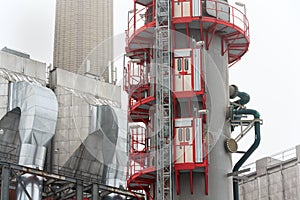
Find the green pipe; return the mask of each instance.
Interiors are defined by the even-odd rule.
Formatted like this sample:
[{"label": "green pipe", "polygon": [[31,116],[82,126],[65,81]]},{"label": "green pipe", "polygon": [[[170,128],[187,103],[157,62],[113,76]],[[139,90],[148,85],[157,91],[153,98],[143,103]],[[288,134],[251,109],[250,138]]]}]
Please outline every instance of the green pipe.
[{"label": "green pipe", "polygon": [[250,98],[249,94],[248,94],[244,92],[238,92],[237,96],[240,97],[240,100],[236,101],[242,105],[246,105],[250,100]]},{"label": "green pipe", "polygon": [[[259,121],[255,121],[254,123],[255,131],[255,138],[254,142],[251,146],[241,158],[235,165],[233,169],[233,173],[238,171],[240,168],[251,155],[257,148],[259,146],[261,138],[260,131],[260,123]],[[255,118],[253,119],[260,119],[260,115],[258,111],[250,109],[245,109],[241,110],[233,110],[233,115],[251,115]],[[236,180],[233,181],[233,186],[234,200],[239,200],[239,190],[238,181]]]},{"label": "green pipe", "polygon": [[230,85],[229,88],[230,99],[234,99],[235,97],[239,97],[240,99],[236,101],[235,102],[240,104],[244,106],[245,105],[250,101],[250,97],[249,94],[248,94],[244,92],[240,92],[237,86],[235,85]]}]

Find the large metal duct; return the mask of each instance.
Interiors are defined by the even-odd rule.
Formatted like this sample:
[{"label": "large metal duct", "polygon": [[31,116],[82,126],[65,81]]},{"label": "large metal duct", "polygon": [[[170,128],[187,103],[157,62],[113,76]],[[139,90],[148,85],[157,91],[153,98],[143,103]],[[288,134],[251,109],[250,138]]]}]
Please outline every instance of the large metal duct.
[{"label": "large metal duct", "polygon": [[18,131],[20,116],[21,112],[19,108],[16,108],[6,113],[0,121],[0,128],[3,132],[3,134],[0,134],[0,143],[1,141],[0,150],[1,157],[7,161],[12,162],[16,164],[18,162],[17,157],[17,156],[19,152],[19,148],[20,144],[18,136]]},{"label": "large metal duct", "polygon": [[[46,154],[46,147],[54,135],[56,125],[58,110],[58,103],[55,94],[50,89],[25,82],[18,82],[13,84],[11,99],[11,109],[19,108],[21,111],[21,115],[19,125],[19,135],[21,146],[20,150],[19,165],[21,165],[38,169],[43,170]],[[26,174],[21,176],[17,191],[17,200],[25,200],[29,199],[25,191],[26,190],[33,200],[37,199],[41,199],[42,187],[42,180],[40,177],[28,174]]]},{"label": "large metal duct", "polygon": [[87,175],[94,175],[95,178],[100,179],[101,183],[107,184],[108,173],[109,167],[112,164],[116,149],[117,142],[119,129],[118,122],[118,118],[113,108],[107,105],[102,106],[96,106],[93,108],[91,120],[91,132],[88,136],[63,167],[63,169],[70,169],[74,172],[73,176],[77,175],[79,171],[80,172]]}]

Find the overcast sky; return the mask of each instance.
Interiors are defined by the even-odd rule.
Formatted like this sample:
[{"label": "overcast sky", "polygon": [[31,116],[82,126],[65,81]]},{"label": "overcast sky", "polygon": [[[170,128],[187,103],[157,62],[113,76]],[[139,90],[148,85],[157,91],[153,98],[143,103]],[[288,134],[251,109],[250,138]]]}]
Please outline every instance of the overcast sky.
[{"label": "overcast sky", "polygon": [[[250,26],[251,42],[249,52],[235,65],[230,70],[230,83],[235,84],[242,90],[250,94],[251,98],[248,108],[258,109],[264,121],[262,128],[262,141],[260,146],[251,159],[253,161],[264,156],[267,156],[300,144],[300,134],[298,123],[300,124],[300,35],[300,5],[299,0],[266,0],[262,1],[256,0],[243,1],[246,5]],[[30,54],[32,58],[43,62],[52,63],[55,13],[55,0],[0,0],[0,48],[5,46],[25,52]],[[114,28],[115,34],[123,33],[126,28],[127,12],[133,4],[133,0],[114,0],[115,8],[114,16],[115,20]]]}]

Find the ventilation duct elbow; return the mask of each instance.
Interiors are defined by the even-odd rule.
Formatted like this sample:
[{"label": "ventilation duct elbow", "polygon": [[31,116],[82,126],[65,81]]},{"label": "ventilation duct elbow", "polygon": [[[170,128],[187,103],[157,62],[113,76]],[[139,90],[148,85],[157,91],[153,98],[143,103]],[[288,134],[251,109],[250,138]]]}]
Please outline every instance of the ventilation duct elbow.
[{"label": "ventilation duct elbow", "polygon": [[[58,111],[58,103],[55,94],[50,89],[25,82],[18,82],[14,84],[11,99],[12,109],[19,108],[21,112],[19,127],[19,135],[21,146],[20,152],[19,165],[35,168],[43,170],[46,154],[46,147],[51,140],[55,133]],[[31,197],[31,199],[41,199],[42,183],[42,179],[37,176],[29,174],[25,174],[20,177],[24,186],[18,185],[17,194],[17,200],[27,200],[28,198],[24,189],[25,188]]]},{"label": "ventilation duct elbow", "polygon": [[242,105],[243,105],[243,106],[247,104],[250,100],[250,95],[244,92],[240,92],[237,86],[235,85],[230,85],[229,87],[229,91],[230,99],[235,99],[233,98],[239,97],[239,100],[238,100],[234,102]]}]

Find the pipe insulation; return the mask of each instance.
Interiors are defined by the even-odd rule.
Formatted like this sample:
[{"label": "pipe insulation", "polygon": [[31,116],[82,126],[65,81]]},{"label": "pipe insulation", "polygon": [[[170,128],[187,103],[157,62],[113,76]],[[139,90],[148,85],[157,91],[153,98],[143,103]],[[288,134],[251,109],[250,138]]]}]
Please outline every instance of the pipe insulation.
[{"label": "pipe insulation", "polygon": [[[43,170],[46,154],[46,146],[48,145],[55,133],[58,111],[58,103],[55,94],[48,88],[28,83],[29,82],[18,82],[13,85],[11,100],[12,109],[19,108],[21,111],[19,126],[19,135],[21,146],[20,150],[19,165]],[[25,200],[29,199],[24,190],[25,188],[33,200],[37,199],[41,199],[42,187],[42,180],[40,177],[28,174],[21,175],[21,183],[18,184],[17,193],[17,200]]]}]

